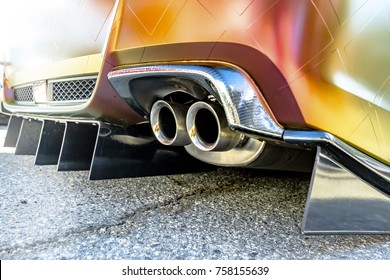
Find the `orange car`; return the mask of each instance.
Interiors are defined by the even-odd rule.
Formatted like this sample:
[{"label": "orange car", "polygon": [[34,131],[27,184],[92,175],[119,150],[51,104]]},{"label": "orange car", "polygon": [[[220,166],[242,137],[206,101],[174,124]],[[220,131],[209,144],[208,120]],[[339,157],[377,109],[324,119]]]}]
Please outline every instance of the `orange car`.
[{"label": "orange car", "polygon": [[25,1],[30,8],[10,7],[16,11],[22,22],[9,41],[4,61],[5,71],[4,108],[12,114],[5,145],[16,146],[16,154],[34,154],[37,164],[58,164],[58,170],[90,169],[90,179],[151,175],[204,170],[217,166],[228,166],[313,172],[303,225],[304,233],[390,233],[390,227],[390,53],[389,2],[378,0],[369,1],[321,0],[150,0],[144,1],[122,0],[86,0],[77,2],[61,1]]}]

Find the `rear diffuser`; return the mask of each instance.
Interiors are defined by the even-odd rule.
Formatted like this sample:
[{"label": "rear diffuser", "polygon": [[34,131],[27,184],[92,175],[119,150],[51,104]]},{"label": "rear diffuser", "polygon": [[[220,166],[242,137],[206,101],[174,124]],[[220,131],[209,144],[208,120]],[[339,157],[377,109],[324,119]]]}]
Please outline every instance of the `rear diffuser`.
[{"label": "rear diffuser", "polygon": [[302,229],[303,233],[308,234],[390,234],[390,199],[389,195],[390,185],[388,190],[384,187],[380,188],[369,183],[350,170],[331,152],[323,148],[318,147],[310,188],[306,205]]}]

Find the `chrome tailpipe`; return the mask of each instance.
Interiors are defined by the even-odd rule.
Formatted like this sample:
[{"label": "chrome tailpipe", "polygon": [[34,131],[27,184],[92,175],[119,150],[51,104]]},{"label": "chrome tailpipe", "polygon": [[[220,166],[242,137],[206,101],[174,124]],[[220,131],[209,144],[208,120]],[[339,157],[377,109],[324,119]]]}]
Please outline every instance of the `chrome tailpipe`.
[{"label": "chrome tailpipe", "polygon": [[193,104],[187,112],[186,123],[188,134],[193,144],[199,149],[203,151],[228,151],[238,146],[241,141],[243,140],[244,136],[231,130],[229,126],[223,109],[215,104],[203,102],[200,101]]},{"label": "chrome tailpipe", "polygon": [[185,120],[186,120],[187,108],[179,104],[159,100],[153,104],[151,111],[150,118],[150,122],[153,132],[155,136],[159,142],[165,145],[180,146],[184,146],[190,144],[191,140],[187,132]]}]

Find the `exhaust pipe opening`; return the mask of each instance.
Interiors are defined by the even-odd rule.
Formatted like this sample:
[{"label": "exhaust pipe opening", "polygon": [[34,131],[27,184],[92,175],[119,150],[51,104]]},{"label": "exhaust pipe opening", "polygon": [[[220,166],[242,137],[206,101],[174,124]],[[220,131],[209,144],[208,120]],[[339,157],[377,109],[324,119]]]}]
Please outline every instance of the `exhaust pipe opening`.
[{"label": "exhaust pipe opening", "polygon": [[164,145],[183,146],[190,144],[191,142],[187,132],[185,122],[187,110],[184,106],[174,103],[159,100],[153,104],[151,111],[150,118],[150,123],[154,134],[158,141]]},{"label": "exhaust pipe opening", "polygon": [[158,121],[161,132],[168,139],[173,140],[176,134],[177,130],[176,126],[177,126],[175,118],[172,111],[166,107],[162,107],[158,115]]},{"label": "exhaust pipe opening", "polygon": [[196,115],[195,120],[195,125],[198,136],[200,142],[205,144],[206,145],[212,145],[216,142],[218,141],[219,131],[220,130],[218,121],[211,111],[207,109],[199,109]]},{"label": "exhaust pipe opening", "polygon": [[234,148],[243,140],[243,136],[231,130],[227,122],[226,117],[222,108],[216,105],[203,102],[196,102],[188,110],[186,122],[188,133],[193,144],[202,151],[227,151]]}]

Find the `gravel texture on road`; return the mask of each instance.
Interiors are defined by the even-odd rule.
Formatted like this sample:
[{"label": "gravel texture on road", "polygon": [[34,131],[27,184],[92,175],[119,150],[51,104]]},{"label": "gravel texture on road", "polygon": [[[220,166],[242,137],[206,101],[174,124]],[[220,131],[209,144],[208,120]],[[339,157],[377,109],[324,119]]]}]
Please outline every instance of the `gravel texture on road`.
[{"label": "gravel texture on road", "polygon": [[[222,168],[209,173],[204,173],[96,181],[88,181],[88,172],[57,172],[55,166],[34,166],[32,156],[15,156],[4,148],[0,153],[0,259],[390,259],[390,236],[383,235],[305,236],[301,234],[300,227],[311,175],[230,169]],[[4,138],[5,129],[1,128],[0,132]]]}]

